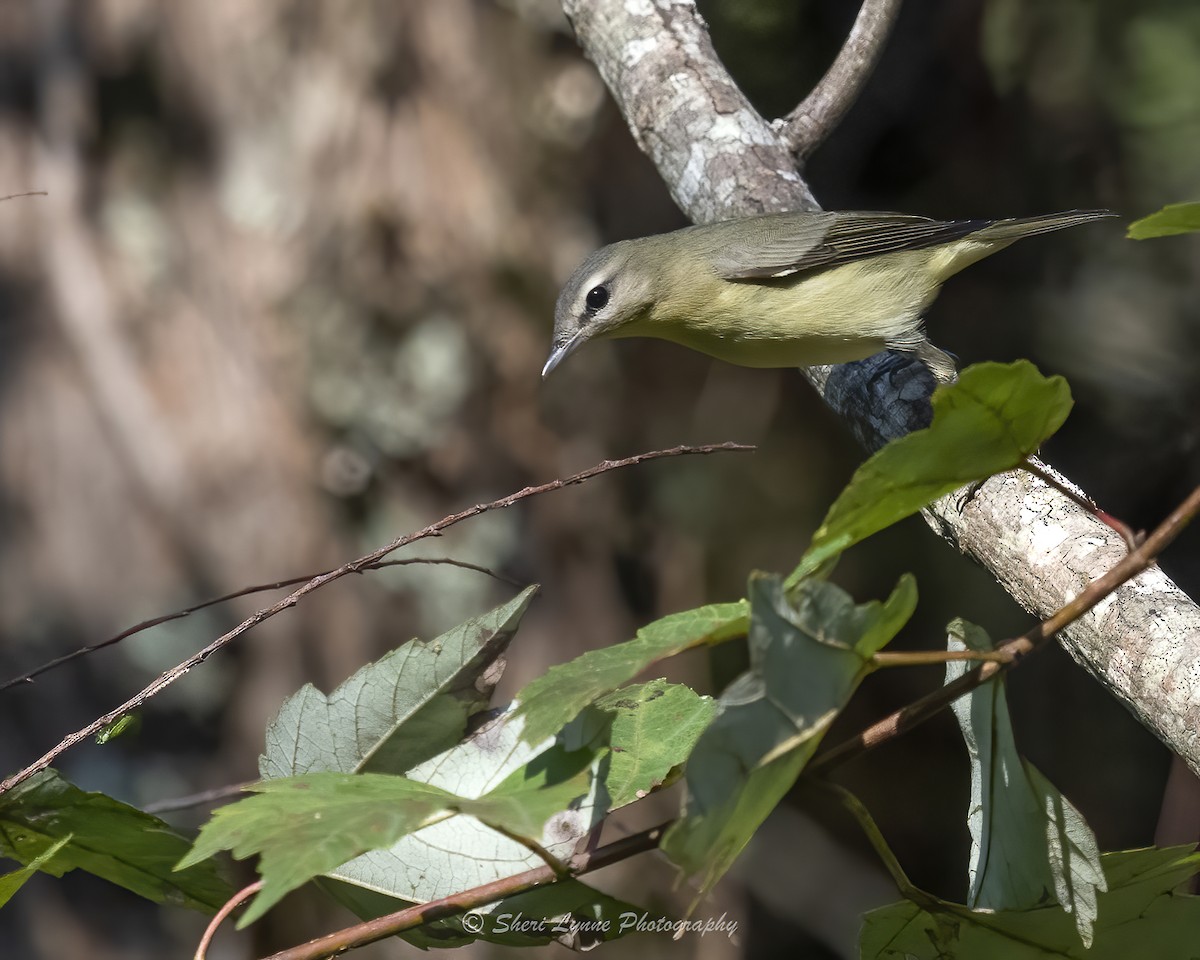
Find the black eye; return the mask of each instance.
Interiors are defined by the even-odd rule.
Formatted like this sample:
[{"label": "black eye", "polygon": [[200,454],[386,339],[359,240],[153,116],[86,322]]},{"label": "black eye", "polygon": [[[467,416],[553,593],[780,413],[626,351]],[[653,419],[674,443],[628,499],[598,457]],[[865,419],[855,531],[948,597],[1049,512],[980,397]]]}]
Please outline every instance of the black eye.
[{"label": "black eye", "polygon": [[609,292],[606,286],[601,285],[593,288],[587,293],[585,300],[587,308],[592,311],[597,311],[603,309],[609,301]]}]

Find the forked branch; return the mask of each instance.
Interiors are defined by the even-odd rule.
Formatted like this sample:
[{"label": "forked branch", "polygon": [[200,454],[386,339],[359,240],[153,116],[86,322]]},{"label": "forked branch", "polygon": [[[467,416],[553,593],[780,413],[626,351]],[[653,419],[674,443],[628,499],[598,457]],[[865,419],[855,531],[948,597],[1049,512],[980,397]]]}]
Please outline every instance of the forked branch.
[{"label": "forked branch", "polygon": [[[581,44],[609,86],[641,147],[647,152],[682,209],[697,223],[770,211],[815,209],[818,204],[796,168],[791,144],[750,106],[715,54],[695,6],[682,0],[630,3],[625,0],[563,0]],[[1039,478],[1020,471],[992,479],[961,509],[954,494],[940,500],[924,513],[937,532],[986,567],[1021,605],[1041,619],[1052,615],[1129,551],[1118,533]],[[1065,648],[1196,772],[1200,773],[1200,737],[1193,691],[1200,672],[1200,608],[1156,567],[1149,567],[1063,631],[1060,637]],[[806,369],[803,374],[870,449],[928,422],[932,379],[920,364],[890,353],[856,363]]]},{"label": "forked branch", "polygon": [[778,123],[780,135],[799,160],[805,159],[825,140],[847,111],[856,101],[879,60],[901,5],[901,0],[864,0],[846,41],[829,69],[818,84],[796,108]]}]

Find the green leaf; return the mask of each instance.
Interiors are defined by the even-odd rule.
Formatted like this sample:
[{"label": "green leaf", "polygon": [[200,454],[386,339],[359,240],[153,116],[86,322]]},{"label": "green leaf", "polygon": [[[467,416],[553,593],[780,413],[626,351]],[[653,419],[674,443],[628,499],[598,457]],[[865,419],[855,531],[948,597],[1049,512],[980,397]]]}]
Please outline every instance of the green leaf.
[{"label": "green leaf", "polygon": [[[1003,680],[998,679],[955,701],[953,708],[966,742],[971,762],[972,795],[967,819],[972,841],[968,906],[979,909],[1020,910],[1045,904],[1052,897],[1073,916],[1083,946],[1091,946],[1099,893],[1105,889],[1097,840],[1083,817],[1032,764],[1025,762],[1017,752],[1007,708]],[[987,651],[994,647],[983,629],[960,619],[949,625],[949,649]],[[961,661],[947,663],[947,684],[964,673],[970,664]]]},{"label": "green leaf", "polygon": [[1167,205],[1160,210],[1130,224],[1127,233],[1127,238],[1138,240],[1190,233],[1200,231],[1200,202],[1185,202]]},{"label": "green leaf", "polygon": [[602,775],[609,811],[643,798],[650,790],[663,784],[674,769],[686,761],[702,733],[715,715],[717,707],[712,698],[700,696],[688,687],[660,679],[643,684],[624,688],[600,698],[563,731],[560,741],[566,749],[607,747],[612,753]]},{"label": "green leaf", "polygon": [[1196,955],[1197,933],[1200,929],[1200,897],[1181,894],[1176,888],[1200,871],[1200,856],[1191,846],[1104,854],[1101,860],[1107,891],[1099,893],[1093,943],[1089,950],[1079,939],[1075,919],[1058,905],[1022,910],[978,910],[929,898],[925,908],[907,900],[867,913],[860,938],[861,960],[1046,960],[1050,957],[1074,960],[1126,960],[1153,955],[1154,960],[1192,960]]},{"label": "green leaf", "polygon": [[537,588],[532,585],[507,603],[482,616],[471,619],[430,642],[411,641],[356,672],[327,697],[308,684],[286,701],[267,731],[265,753],[260,759],[260,775],[266,780],[319,771],[401,773],[459,742],[469,717],[485,708],[501,672],[501,658]]},{"label": "green leaf", "polygon": [[24,884],[30,877],[44,867],[72,839],[72,835],[68,835],[47,848],[25,866],[0,877],[0,907],[4,906]]},{"label": "green leaf", "polygon": [[216,810],[201,832],[192,851],[180,862],[180,869],[198,863],[227,848],[239,860],[257,854],[264,887],[239,922],[239,927],[253,922],[290,891],[364,853],[389,846],[422,827],[457,814],[468,815],[508,833],[539,838],[546,823],[590,790],[590,755],[571,763],[555,757],[555,762],[531,766],[525,776],[508,779],[495,790],[478,799],[459,798],[440,788],[398,776],[323,772],[259,783],[250,788],[256,795]]},{"label": "green leaf", "polygon": [[525,717],[524,735],[529,742],[538,742],[555,734],[597,698],[622,686],[654,663],[697,646],[717,644],[746,633],[748,607],[746,600],[733,603],[714,604],[670,615],[640,629],[633,640],[588,652],[572,661],[552,667],[541,677],[528,684],[518,696],[518,712]]},{"label": "green leaf", "polygon": [[201,862],[223,849],[240,859],[259,854],[263,888],[239,922],[239,927],[255,920],[292,889],[366,851],[389,843],[433,820],[453,814],[457,799],[444,791],[402,777],[376,774],[354,775],[323,772],[257,783],[249,788],[257,794],[215,810],[190,852],[179,863],[180,870]]},{"label": "green leaf", "polygon": [[[558,746],[526,744],[521,727],[525,719],[511,712],[497,718],[459,746],[409,772],[411,777],[427,780],[460,796],[502,798],[513,788],[541,781],[554,764],[577,763],[597,749],[608,748],[603,762],[593,765],[596,781],[585,801],[554,813],[537,832],[526,823],[526,835],[540,834],[540,841],[554,857],[569,857],[576,842],[597,824],[607,811],[632,801],[658,783],[687,756],[715,706],[685,687],[657,681],[607,695],[566,730]],[[369,915],[376,895],[386,895],[389,905],[423,902],[526,870],[541,863],[528,848],[472,817],[455,816],[408,835],[388,849],[372,851],[329,873],[338,897],[362,915]],[[534,899],[521,906],[527,916],[558,917],[557,902]],[[470,936],[455,922],[444,925],[464,937]],[[524,941],[501,938],[495,942],[518,943]],[[428,945],[412,934],[410,942]],[[517,804],[528,806],[518,794]]]},{"label": "green leaf", "polygon": [[1061,427],[1072,405],[1069,388],[1062,377],[1044,378],[1028,360],[1010,364],[986,363],[969,366],[954,383],[939,387],[932,396],[933,420],[930,426],[889,443],[865,462],[830,509],[804,557],[786,582],[789,589],[827,564],[840,553],[874,533],[914,513],[940,497],[973,482],[1016,467]]},{"label": "green leaf", "polygon": [[755,574],[750,581],[751,618],[749,632],[750,668],[721,695],[718,714],[701,736],[684,770],[688,789],[683,815],[665,835],[661,849],[688,875],[701,873],[701,894],[711,888],[732,863],[762,822],[788,790],[871,665],[871,657],[904,625],[915,607],[916,591],[912,577],[903,577],[887,602],[855,606],[851,598],[834,585],[813,579],[802,582],[790,599],[778,577]]},{"label": "green leaf", "polygon": [[462,801],[458,809],[488,825],[541,843],[545,826],[562,815],[568,833],[575,822],[574,811],[569,809],[573,803],[589,795],[594,766],[598,765],[595,754],[585,750],[575,751],[549,750],[540,754],[509,776],[495,788],[477,799]]},{"label": "green leaf", "polygon": [[[436,899],[541,865],[543,861],[531,849],[470,816],[453,816],[412,833],[386,849],[375,849],[333,870],[328,876],[409,903],[418,903]],[[551,739],[532,746],[522,740],[522,719],[509,710],[488,722],[457,746],[409,771],[408,777],[440,788],[463,798],[479,798],[493,791],[502,794],[517,781],[545,776],[550,762],[566,763]],[[585,798],[553,814],[533,836],[552,855],[563,860],[572,854],[576,843],[602,820],[608,807],[599,795],[603,788],[600,761],[593,761],[593,786]]]},{"label": "green leaf", "polygon": [[136,734],[141,728],[141,713],[134,712],[123,715],[103,727],[96,735],[95,740],[97,744],[103,745],[120,736],[128,734]]},{"label": "green leaf", "polygon": [[51,862],[41,861],[41,870],[58,877],[73,869],[81,869],[156,902],[182,906],[212,914],[234,894],[211,862],[177,874],[172,869],[191,844],[161,820],[101,793],[83,791],[63,779],[53,770],[46,770],[0,796],[0,856],[10,857],[28,866],[56,847],[58,851]]}]

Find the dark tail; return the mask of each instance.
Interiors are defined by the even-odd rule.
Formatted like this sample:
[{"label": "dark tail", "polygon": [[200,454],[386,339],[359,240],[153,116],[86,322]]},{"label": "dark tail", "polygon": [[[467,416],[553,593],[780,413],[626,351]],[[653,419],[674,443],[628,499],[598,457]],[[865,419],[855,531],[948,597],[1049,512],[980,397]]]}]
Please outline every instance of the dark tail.
[{"label": "dark tail", "polygon": [[1018,239],[1024,237],[1047,233],[1074,226],[1116,216],[1112,211],[1102,210],[1075,210],[1040,216],[997,220],[972,234],[972,238],[1001,241]]}]

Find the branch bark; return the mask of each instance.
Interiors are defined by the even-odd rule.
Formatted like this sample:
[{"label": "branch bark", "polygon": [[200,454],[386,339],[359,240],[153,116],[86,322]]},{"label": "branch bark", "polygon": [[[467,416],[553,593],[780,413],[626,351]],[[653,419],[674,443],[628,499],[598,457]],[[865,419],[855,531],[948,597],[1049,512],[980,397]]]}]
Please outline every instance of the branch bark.
[{"label": "branch bark", "polygon": [[[582,46],[607,82],[639,145],[654,161],[680,207],[696,222],[788,209],[817,209],[815,198],[794,167],[788,143],[748,103],[716,57],[692,0],[563,0]],[[1061,634],[1064,648],[1200,775],[1200,609],[1156,566],[1123,585]],[[926,510],[926,519],[941,536],[988,568],[1011,595],[1039,619],[1045,619],[1125,556],[1127,548],[1117,533],[1036,476],[1020,471],[994,478],[961,510],[952,494]],[[920,363],[895,354],[881,354],[858,363],[805,369],[805,375],[869,450],[928,422],[932,378]]]},{"label": "branch bark", "polygon": [[823,141],[857,99],[863,87],[874,70],[900,9],[901,0],[864,0],[848,37],[831,67],[818,84],[797,108],[776,125],[781,137],[793,151],[798,160],[803,160]]}]

